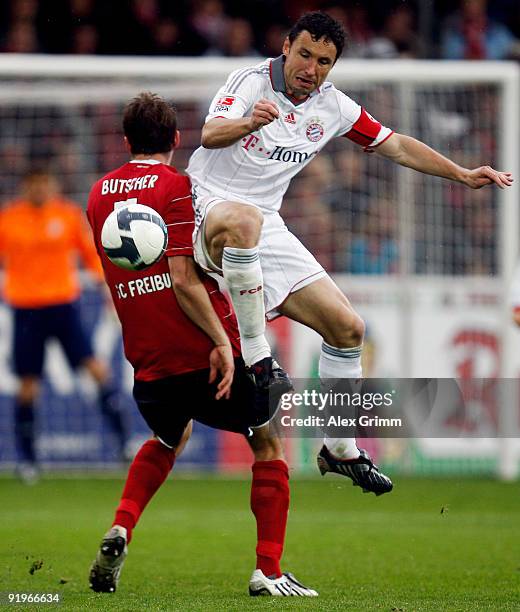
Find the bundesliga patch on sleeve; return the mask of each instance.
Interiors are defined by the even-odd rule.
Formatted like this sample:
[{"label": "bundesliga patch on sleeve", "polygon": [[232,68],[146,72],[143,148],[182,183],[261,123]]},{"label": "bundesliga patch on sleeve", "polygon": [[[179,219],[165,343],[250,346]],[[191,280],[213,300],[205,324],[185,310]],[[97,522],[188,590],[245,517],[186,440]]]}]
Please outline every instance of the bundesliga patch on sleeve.
[{"label": "bundesliga patch on sleeve", "polygon": [[228,96],[226,97],[222,97],[218,99],[212,112],[228,112],[231,107],[235,101],[235,96]]}]

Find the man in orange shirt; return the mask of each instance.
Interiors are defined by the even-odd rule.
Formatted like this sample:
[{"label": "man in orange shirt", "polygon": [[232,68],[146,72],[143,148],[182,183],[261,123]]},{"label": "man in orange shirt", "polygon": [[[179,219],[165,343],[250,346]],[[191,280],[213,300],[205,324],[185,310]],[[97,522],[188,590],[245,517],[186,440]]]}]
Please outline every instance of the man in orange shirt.
[{"label": "man in orange shirt", "polygon": [[77,302],[80,292],[76,261],[78,255],[99,282],[103,281],[102,268],[82,211],[78,206],[60,196],[58,182],[49,172],[32,170],[22,181],[22,197],[8,204],[0,213],[0,255],[5,271],[3,298],[13,308],[14,322],[14,334],[13,351],[15,371],[21,383],[16,397],[15,430],[20,476],[29,482],[37,476],[34,442],[34,406],[38,395],[43,366],[45,345],[48,339],[54,338],[59,341],[72,367],[85,366],[99,386],[99,398],[103,416],[120,439],[122,451],[125,440],[125,429],[107,367],[94,355],[89,339],[81,326]]}]

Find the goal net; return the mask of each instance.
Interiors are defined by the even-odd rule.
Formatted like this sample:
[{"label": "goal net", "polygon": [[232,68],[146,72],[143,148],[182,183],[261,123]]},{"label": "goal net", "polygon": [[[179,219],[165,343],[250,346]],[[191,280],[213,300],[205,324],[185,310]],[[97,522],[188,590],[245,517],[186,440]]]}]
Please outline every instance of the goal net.
[{"label": "goal net", "polygon": [[[400,378],[516,378],[520,372],[516,348],[520,335],[510,324],[508,293],[518,251],[518,188],[475,190],[404,169],[341,138],[334,141],[292,181],[282,211],[287,224],[333,275],[367,323],[365,376]],[[90,186],[104,173],[127,161],[122,139],[121,117],[124,104],[140,91],[150,90],[175,102],[182,139],[173,161],[182,172],[200,140],[200,130],[211,98],[232,70],[259,60],[200,58],[176,59],[20,56],[0,55],[0,195],[4,202],[16,195],[20,177],[31,167],[45,165],[58,174],[64,193],[84,206]],[[330,79],[384,124],[398,132],[413,135],[460,164],[469,168],[485,164],[519,174],[519,68],[509,63],[380,62],[339,61]],[[474,437],[471,442],[454,439],[453,430],[446,426],[446,438],[372,441],[380,460],[414,472],[500,472],[504,477],[515,474],[518,463],[518,400],[504,392],[491,407],[478,394],[470,399]],[[42,401],[40,453],[45,461],[81,462],[110,461],[110,438],[100,438],[100,419],[89,407],[89,381],[75,382],[56,352],[51,352],[47,396]],[[270,327],[270,339],[293,376],[304,378],[316,375],[320,343],[318,336],[300,326],[281,319]],[[243,467],[246,455],[232,437],[200,429],[186,461],[195,464],[202,446],[212,465]],[[0,351],[1,437],[10,438],[11,397],[16,384],[9,367],[9,311],[3,306],[0,316],[7,334],[2,334]],[[113,360],[122,353],[115,323],[99,312],[95,294],[86,292],[86,310],[100,349]],[[303,467],[312,460],[316,440],[290,440],[294,460]],[[131,370],[119,360],[124,393],[130,394]],[[12,443],[6,442],[0,462],[13,460]],[[131,415],[137,438],[146,432],[137,415]],[[67,402],[75,393],[83,401]],[[128,396],[128,413],[135,410]]]}]

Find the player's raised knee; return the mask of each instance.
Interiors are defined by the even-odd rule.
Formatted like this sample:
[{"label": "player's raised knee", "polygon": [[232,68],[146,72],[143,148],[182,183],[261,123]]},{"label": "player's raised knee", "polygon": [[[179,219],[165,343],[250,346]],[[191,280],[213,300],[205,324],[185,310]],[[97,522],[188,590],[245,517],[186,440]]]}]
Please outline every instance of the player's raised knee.
[{"label": "player's raised knee", "polygon": [[263,214],[257,207],[241,204],[236,204],[228,210],[226,222],[227,230],[227,242],[226,246],[232,246],[246,248],[250,248],[256,245],[258,242],[263,222]]},{"label": "player's raised knee", "polygon": [[365,330],[365,324],[362,318],[355,312],[351,310],[347,310],[342,313],[340,321],[330,333],[329,338],[325,338],[325,341],[333,346],[342,348],[353,347],[361,345],[363,341]]},{"label": "player's raised knee", "polygon": [[356,313],[352,312],[348,316],[349,322],[346,331],[350,341],[350,346],[358,346],[362,344],[365,332],[365,324],[362,318]]}]

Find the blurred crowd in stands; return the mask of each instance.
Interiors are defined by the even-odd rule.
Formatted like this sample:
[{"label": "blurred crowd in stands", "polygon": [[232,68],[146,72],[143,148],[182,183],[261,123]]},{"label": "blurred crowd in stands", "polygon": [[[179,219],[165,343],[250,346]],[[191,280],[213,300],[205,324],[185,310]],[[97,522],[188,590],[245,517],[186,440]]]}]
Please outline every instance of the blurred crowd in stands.
[{"label": "blurred crowd in stands", "polygon": [[319,9],[325,10],[343,22],[348,34],[347,57],[372,58],[414,58],[437,57],[449,59],[499,59],[519,57],[520,21],[520,3],[516,0],[461,0],[454,2],[446,0],[413,1],[409,0],[280,0],[113,0],[107,3],[100,0],[11,0],[0,4],[0,50],[6,52],[35,53],[112,54],[141,54],[175,56],[277,56],[289,25],[304,11]]},{"label": "blurred crowd in stands", "polygon": [[[283,213],[286,222],[329,271],[357,274],[398,274],[402,269],[400,220],[404,214],[413,224],[412,263],[405,268],[420,274],[473,274],[492,275],[497,272],[497,189],[473,191],[451,183],[404,170],[376,155],[369,155],[345,138],[334,141],[293,180],[284,200]],[[34,165],[48,167],[59,175],[66,195],[84,205],[90,185],[111,168],[128,161],[119,123],[123,103],[108,102],[100,104],[15,106],[0,105],[0,202],[16,196],[20,178]],[[424,91],[419,101],[421,112],[410,120],[415,135],[465,166],[473,166],[483,162],[495,163],[498,153],[496,145],[498,99],[492,86],[480,86],[449,91],[441,100],[437,91]],[[182,133],[181,148],[176,151],[174,163],[182,172],[186,167],[190,154],[200,143],[200,130],[207,107],[197,102],[182,101],[176,104]],[[362,88],[350,91],[387,125],[399,131],[399,108],[397,92],[390,87]],[[411,189],[403,197],[401,172],[407,172]]]}]

